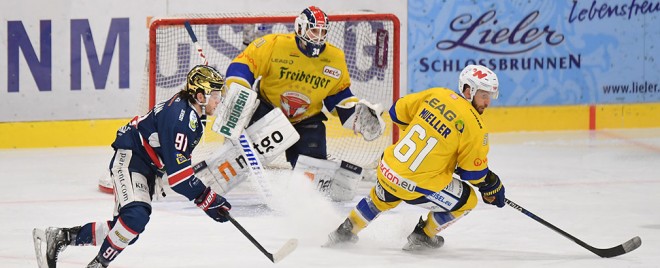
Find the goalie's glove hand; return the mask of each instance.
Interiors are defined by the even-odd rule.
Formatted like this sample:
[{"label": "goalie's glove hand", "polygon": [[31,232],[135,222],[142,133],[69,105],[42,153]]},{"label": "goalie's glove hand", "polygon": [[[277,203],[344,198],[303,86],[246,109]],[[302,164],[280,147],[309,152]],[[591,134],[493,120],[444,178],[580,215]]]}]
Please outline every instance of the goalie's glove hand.
[{"label": "goalie's glove hand", "polygon": [[356,112],[357,116],[356,125],[356,130],[362,134],[363,138],[367,141],[372,141],[378,138],[384,133],[385,129],[385,123],[381,116],[383,112],[383,107],[379,104],[372,104],[364,100],[362,100],[356,104]]},{"label": "goalie's glove hand", "polygon": [[489,170],[486,176],[485,181],[480,187],[479,185],[479,190],[482,194],[483,202],[494,205],[500,208],[505,205],[505,188],[499,178],[496,174]]},{"label": "goalie's glove hand", "polygon": [[225,222],[228,220],[227,216],[228,212],[231,208],[231,204],[223,197],[217,194],[208,186],[202,193],[201,195],[194,200],[194,203],[206,213],[210,217],[214,220],[220,222]]},{"label": "goalie's glove hand", "polygon": [[383,107],[379,104],[372,104],[365,100],[361,100],[358,102],[350,102],[346,104],[336,106],[338,117],[339,115],[343,127],[353,130],[355,134],[360,133],[366,141],[372,141],[378,138],[384,133],[386,125],[381,116],[383,112]]}]

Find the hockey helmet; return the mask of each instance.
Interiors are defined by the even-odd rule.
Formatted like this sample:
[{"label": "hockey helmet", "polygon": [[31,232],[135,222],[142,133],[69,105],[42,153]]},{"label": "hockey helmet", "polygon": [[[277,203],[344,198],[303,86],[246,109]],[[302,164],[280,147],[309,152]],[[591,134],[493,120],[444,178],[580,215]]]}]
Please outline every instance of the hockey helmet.
[{"label": "hockey helmet", "polygon": [[[490,94],[493,99],[497,99],[499,94],[498,88],[499,84],[496,74],[486,67],[481,65],[467,65],[461,72],[459,76],[458,89],[459,93],[470,102],[473,98],[477,90],[482,90],[490,93]],[[463,93],[464,84],[468,84],[470,87],[470,96],[468,99]]]},{"label": "hockey helmet", "polygon": [[205,95],[210,95],[212,91],[222,91],[225,84],[225,80],[223,76],[214,68],[210,66],[204,65],[197,65],[190,70],[187,76],[187,81],[186,90],[191,96],[195,96],[196,93],[201,89]]},{"label": "hockey helmet", "polygon": [[311,6],[302,11],[302,13],[295,19],[294,28],[296,36],[296,40],[299,44],[299,46],[308,57],[317,57],[325,47],[325,43],[327,36],[328,27],[329,21],[326,13],[316,6]]}]

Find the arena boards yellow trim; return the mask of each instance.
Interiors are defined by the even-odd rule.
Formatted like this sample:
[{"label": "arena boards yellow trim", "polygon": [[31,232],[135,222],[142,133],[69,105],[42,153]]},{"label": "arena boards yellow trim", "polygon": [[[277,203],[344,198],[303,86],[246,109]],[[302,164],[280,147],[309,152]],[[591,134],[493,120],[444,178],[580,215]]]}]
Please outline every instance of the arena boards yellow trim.
[{"label": "arena boards yellow trim", "polygon": [[[647,103],[643,104],[618,104],[596,105],[591,119],[588,105],[570,106],[500,107],[492,107],[487,109],[484,118],[491,132],[540,131],[567,130],[588,130],[590,126],[589,121],[593,120],[595,129],[642,128],[653,128],[660,127],[660,103]],[[128,122],[129,118],[123,119],[107,119],[41,122],[10,122],[0,123],[0,149],[19,148],[65,147],[90,146],[108,146],[112,143],[117,129]],[[329,133],[329,136],[342,135],[354,135],[349,129],[338,134]],[[204,135],[211,139],[216,135]],[[339,122],[328,122],[338,126]]]},{"label": "arena boards yellow trim", "polygon": [[595,121],[594,129],[644,128],[660,127],[660,103],[646,103],[642,104],[614,104],[596,105],[594,116],[590,118],[589,105],[571,106],[541,106],[519,107],[492,107],[487,109],[484,115],[484,119],[487,123],[491,132],[540,131],[567,130],[590,130],[590,120]]},{"label": "arena boards yellow trim", "polygon": [[0,123],[0,148],[26,148],[59,147],[96,146],[110,145],[114,139],[117,129],[128,122],[128,118],[124,119],[106,119],[84,120],[62,121],[24,122],[10,122]]}]

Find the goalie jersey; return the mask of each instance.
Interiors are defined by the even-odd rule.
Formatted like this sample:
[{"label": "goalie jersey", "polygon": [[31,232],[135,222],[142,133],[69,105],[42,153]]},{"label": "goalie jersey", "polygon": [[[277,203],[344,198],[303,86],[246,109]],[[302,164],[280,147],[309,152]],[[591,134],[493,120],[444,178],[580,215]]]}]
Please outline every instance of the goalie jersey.
[{"label": "goalie jersey", "polygon": [[152,174],[160,176],[164,172],[168,174],[168,182],[173,190],[187,197],[191,200],[204,190],[205,186],[200,183],[181,183],[194,178],[191,162],[191,153],[198,144],[203,134],[207,115],[200,116],[188,102],[176,94],[170,99],[157,105],[145,115],[133,118],[129,123],[118,130],[116,139],[111,146],[115,149],[125,149],[133,151],[133,159],[139,159],[145,164],[136,164],[131,162],[132,168],[138,168],[142,174]]},{"label": "goalie jersey", "polygon": [[390,110],[390,115],[394,122],[403,130],[400,140],[386,149],[379,165],[378,180],[389,192],[402,199],[409,200],[440,191],[450,183],[454,172],[458,173],[462,179],[474,184],[483,181],[488,171],[487,162],[487,154],[489,150],[487,127],[481,117],[468,101],[453,91],[445,88],[433,88],[420,92],[407,95],[394,103]]},{"label": "goalie jersey", "polygon": [[338,48],[328,43],[318,57],[308,57],[299,50],[296,43],[295,34],[269,34],[255,40],[241,53],[235,58],[228,68],[227,73],[227,85],[237,82],[249,87],[253,84],[258,77],[262,76],[259,95],[261,100],[281,109],[292,124],[297,123],[320,113],[324,105],[332,113],[336,105],[351,101],[359,101],[353,95],[349,88],[351,82],[343,52]]}]

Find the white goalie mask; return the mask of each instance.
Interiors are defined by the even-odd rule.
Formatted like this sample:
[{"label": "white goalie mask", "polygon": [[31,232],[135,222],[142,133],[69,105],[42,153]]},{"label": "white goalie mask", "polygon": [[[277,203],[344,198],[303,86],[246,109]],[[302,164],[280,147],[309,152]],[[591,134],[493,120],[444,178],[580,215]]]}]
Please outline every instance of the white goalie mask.
[{"label": "white goalie mask", "polygon": [[[498,79],[495,73],[488,68],[484,66],[478,65],[467,65],[461,72],[459,76],[458,89],[459,93],[466,99],[471,102],[477,90],[482,90],[490,93],[492,99],[497,99],[499,94],[499,89],[498,91],[499,84]],[[470,96],[468,99],[463,93],[464,84],[468,84],[470,87]]]},{"label": "white goalie mask", "polygon": [[329,20],[325,12],[315,6],[311,6],[302,11],[302,13],[295,19],[294,26],[294,30],[297,37],[300,41],[304,42],[303,51],[305,54],[311,57],[316,57],[324,49],[327,36]]}]

